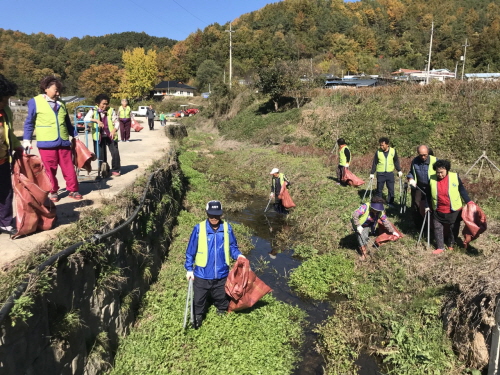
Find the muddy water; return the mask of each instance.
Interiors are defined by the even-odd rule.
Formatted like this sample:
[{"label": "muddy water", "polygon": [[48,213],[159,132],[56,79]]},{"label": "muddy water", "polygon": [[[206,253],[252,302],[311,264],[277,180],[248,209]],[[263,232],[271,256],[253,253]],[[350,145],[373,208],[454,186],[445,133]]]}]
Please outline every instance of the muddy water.
[{"label": "muddy water", "polygon": [[[243,224],[252,229],[254,234],[251,239],[255,247],[247,257],[253,268],[261,279],[273,289],[273,296],[281,301],[298,307],[305,311],[308,316],[305,331],[305,341],[301,349],[301,361],[292,375],[320,375],[324,373],[324,361],[322,357],[316,350],[317,334],[312,330],[321,322],[326,320],[328,316],[334,313],[335,297],[329,302],[324,302],[301,298],[288,286],[287,277],[291,270],[299,266],[301,261],[293,257],[293,249],[279,248],[275,239],[276,233],[283,231],[293,232],[293,223],[286,221],[284,216],[274,212],[272,204],[265,215],[264,210],[268,201],[259,201],[248,202],[244,211],[227,213],[224,217],[229,221]],[[361,368],[359,375],[379,375],[376,363],[368,355],[361,355],[357,363]],[[234,197],[237,201],[240,197]]]}]

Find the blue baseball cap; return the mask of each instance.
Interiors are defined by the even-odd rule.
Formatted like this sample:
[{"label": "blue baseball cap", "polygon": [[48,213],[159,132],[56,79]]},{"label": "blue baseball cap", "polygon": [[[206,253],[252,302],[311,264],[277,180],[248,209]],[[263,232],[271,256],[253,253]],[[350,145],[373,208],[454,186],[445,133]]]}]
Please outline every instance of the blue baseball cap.
[{"label": "blue baseball cap", "polygon": [[223,212],[221,203],[218,201],[212,200],[214,201],[209,201],[206,206],[206,210],[207,214],[212,215],[222,215]]},{"label": "blue baseball cap", "polygon": [[384,211],[384,204],[382,203],[370,203],[370,208],[371,208],[377,211]]}]

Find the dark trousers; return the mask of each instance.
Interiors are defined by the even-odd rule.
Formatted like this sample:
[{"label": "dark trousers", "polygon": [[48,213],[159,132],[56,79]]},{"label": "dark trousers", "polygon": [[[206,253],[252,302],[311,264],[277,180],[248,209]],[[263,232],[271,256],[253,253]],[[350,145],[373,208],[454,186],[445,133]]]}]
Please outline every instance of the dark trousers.
[{"label": "dark trousers", "polygon": [[[448,247],[453,247],[458,237],[459,233],[461,219],[461,211],[457,211],[449,215],[457,215],[455,221],[448,224],[439,222],[435,215],[433,215],[433,223],[434,235],[436,242],[437,249],[444,249],[445,241]],[[449,227],[448,234],[447,238],[445,240],[445,231],[446,227]]]},{"label": "dark trousers", "polygon": [[131,119],[129,118],[126,119],[120,118],[120,131],[121,139],[122,141],[126,141],[130,139]]},{"label": "dark trousers", "polygon": [[154,129],[154,118],[148,118],[148,121],[149,129],[152,130]]},{"label": "dark trousers", "polygon": [[384,185],[387,185],[388,193],[387,198],[387,202],[391,204],[394,203],[394,173],[392,172],[377,172],[377,190],[375,193],[375,195],[382,197],[382,193],[384,188]]},{"label": "dark trousers", "polygon": [[[424,212],[425,206],[425,195],[419,189],[411,187],[411,195],[412,203],[411,203],[413,219],[415,224],[417,228],[422,226],[423,220],[422,212]],[[417,185],[424,191],[426,190],[426,187]]]},{"label": "dark trousers", "polygon": [[212,300],[217,309],[222,312],[227,311],[229,304],[229,297],[225,291],[226,278],[221,279],[209,280],[199,278],[195,278],[193,283],[194,299],[193,304],[195,317],[198,327],[203,319],[205,314],[208,309],[208,297]]},{"label": "dark trousers", "polygon": [[344,175],[345,167],[343,166],[338,165],[337,168],[337,179],[339,183],[342,182],[342,179]]},{"label": "dark trousers", "polygon": [[8,160],[0,165],[0,227],[7,227],[12,225],[13,211],[13,190],[11,180],[11,173],[10,164]]},{"label": "dark trousers", "polygon": [[[109,150],[111,155],[112,160],[111,169],[113,171],[119,172],[121,168],[120,157],[118,146],[118,141],[112,140],[108,137],[103,137],[99,143],[99,159],[103,162],[107,162],[107,154],[106,145]],[[97,143],[98,142],[94,141],[94,151],[97,156]]]}]

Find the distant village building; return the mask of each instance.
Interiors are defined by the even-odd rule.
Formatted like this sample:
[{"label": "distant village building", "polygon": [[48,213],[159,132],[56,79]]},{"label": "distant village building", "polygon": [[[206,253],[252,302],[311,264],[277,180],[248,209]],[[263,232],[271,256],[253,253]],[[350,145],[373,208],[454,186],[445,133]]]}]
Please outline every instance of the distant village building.
[{"label": "distant village building", "polygon": [[344,76],[342,79],[336,78],[325,79],[325,88],[334,89],[349,87],[359,88],[368,87],[372,87],[386,85],[389,83],[388,80],[379,79],[378,77],[364,76]]},{"label": "distant village building", "polygon": [[397,80],[413,81],[414,82],[422,83],[426,82],[427,78],[430,80],[445,81],[446,79],[455,78],[455,74],[447,69],[435,69],[428,71],[423,70],[403,69],[399,69],[391,74]]},{"label": "distant village building", "polygon": [[161,81],[153,90],[153,97],[176,96],[194,96],[194,92],[197,88],[187,85],[180,81]]},{"label": "distant village building", "polygon": [[17,98],[11,97],[9,100],[9,107],[15,107],[26,106],[27,104],[27,102],[19,99]]},{"label": "distant village building", "polygon": [[500,73],[468,73],[464,75],[467,80],[476,80],[487,81],[500,80]]}]

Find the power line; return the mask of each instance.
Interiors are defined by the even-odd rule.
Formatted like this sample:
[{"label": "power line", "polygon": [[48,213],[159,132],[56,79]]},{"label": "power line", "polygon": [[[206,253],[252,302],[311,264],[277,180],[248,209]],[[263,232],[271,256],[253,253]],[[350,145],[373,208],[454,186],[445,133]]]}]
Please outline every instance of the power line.
[{"label": "power line", "polygon": [[181,5],[175,0],[172,0],[173,2],[189,14],[195,18],[202,22],[206,25],[208,25],[209,24],[205,21],[201,19],[192,13],[187,9]]}]

